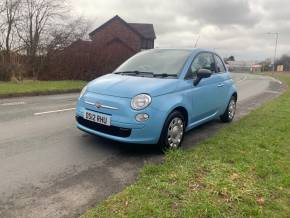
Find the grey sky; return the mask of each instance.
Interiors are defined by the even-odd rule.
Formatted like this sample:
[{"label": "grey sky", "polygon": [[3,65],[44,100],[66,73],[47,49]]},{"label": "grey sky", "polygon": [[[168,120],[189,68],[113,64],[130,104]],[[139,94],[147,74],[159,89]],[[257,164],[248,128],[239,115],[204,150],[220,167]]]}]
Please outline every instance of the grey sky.
[{"label": "grey sky", "polygon": [[285,53],[290,54],[290,0],[284,0],[75,0],[74,0],[71,0],[73,4],[73,12],[93,20],[93,28],[95,28],[112,17],[117,14],[125,20],[129,22],[144,22],[153,23],[157,34],[156,47],[192,47],[199,33],[200,35],[199,47],[214,48],[220,53],[225,56],[233,55],[240,59],[247,60],[251,59],[258,60],[273,56],[274,42],[274,36],[265,34],[268,32],[280,32],[280,37],[278,51],[278,55]]}]

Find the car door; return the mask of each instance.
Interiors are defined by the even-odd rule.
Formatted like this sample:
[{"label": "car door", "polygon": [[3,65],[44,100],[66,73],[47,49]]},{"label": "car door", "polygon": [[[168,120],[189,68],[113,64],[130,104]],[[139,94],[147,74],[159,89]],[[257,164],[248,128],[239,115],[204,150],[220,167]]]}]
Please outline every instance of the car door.
[{"label": "car door", "polygon": [[[214,57],[216,65],[216,72],[215,74],[217,86],[217,91],[216,96],[217,94],[217,99],[218,108],[219,110],[223,110],[225,106],[226,105],[228,104],[227,100],[228,86],[229,86],[228,82],[229,76],[225,66],[222,60],[218,55],[214,54]],[[223,111],[219,111],[222,113],[223,113]]]},{"label": "car door", "polygon": [[[190,78],[191,87],[187,95],[188,99],[191,103],[191,107],[190,124],[193,125],[201,123],[206,121],[210,119],[216,115],[218,110],[218,102],[217,98],[220,96],[217,93],[218,88],[217,86],[219,81],[216,75],[216,67],[214,57],[212,53],[208,52],[202,52],[195,57],[190,67],[188,74],[186,78]],[[194,87],[193,82],[196,78],[196,74],[199,69],[206,69],[211,70],[212,76],[208,78],[203,79]]]}]

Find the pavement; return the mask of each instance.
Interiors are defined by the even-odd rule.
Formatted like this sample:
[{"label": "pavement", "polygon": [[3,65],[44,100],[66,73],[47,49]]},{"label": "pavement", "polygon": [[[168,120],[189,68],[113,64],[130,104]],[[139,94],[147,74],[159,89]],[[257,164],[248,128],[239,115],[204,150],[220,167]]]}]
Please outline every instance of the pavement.
[{"label": "pavement", "polygon": [[[155,145],[132,145],[119,143],[86,134],[80,131],[75,127],[74,110],[75,104],[78,94],[64,94],[58,95],[0,99],[0,217],[77,217],[88,209],[109,196],[120,191],[136,180],[139,171],[145,163],[162,162],[163,156]],[[267,101],[279,95],[283,90],[283,84],[271,77],[234,73],[233,77],[236,81],[239,93],[238,108],[236,119],[240,118]],[[215,134],[217,130],[229,124],[223,124],[218,121],[213,121],[187,133],[184,140],[184,149],[195,146],[203,140]]]}]

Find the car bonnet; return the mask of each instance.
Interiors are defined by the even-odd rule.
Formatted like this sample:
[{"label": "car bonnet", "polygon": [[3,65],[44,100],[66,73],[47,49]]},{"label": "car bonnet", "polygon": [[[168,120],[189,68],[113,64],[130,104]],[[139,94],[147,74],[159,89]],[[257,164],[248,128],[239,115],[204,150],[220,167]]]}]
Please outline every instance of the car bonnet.
[{"label": "car bonnet", "polygon": [[89,83],[87,91],[96,93],[106,95],[121,97],[131,98],[139,94],[144,93],[151,95],[152,97],[166,94],[174,91],[175,90],[179,80],[178,79],[160,78],[153,78],[134,76],[123,75],[111,74],[106,75],[98,78]]}]

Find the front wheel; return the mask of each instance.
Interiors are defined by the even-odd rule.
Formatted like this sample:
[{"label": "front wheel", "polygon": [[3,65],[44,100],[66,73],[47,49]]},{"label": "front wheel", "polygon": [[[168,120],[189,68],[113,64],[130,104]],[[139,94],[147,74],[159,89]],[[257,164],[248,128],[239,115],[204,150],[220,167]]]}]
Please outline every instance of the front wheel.
[{"label": "front wheel", "polygon": [[175,149],[181,146],[182,141],[184,136],[185,128],[185,123],[184,116],[178,111],[174,111],[169,115],[164,124],[164,126],[160,137],[159,144],[162,150],[165,151],[169,149]]},{"label": "front wheel", "polygon": [[236,111],[236,103],[237,101],[235,97],[233,95],[230,100],[226,110],[222,116],[219,118],[224,122],[231,122],[234,118]]}]

